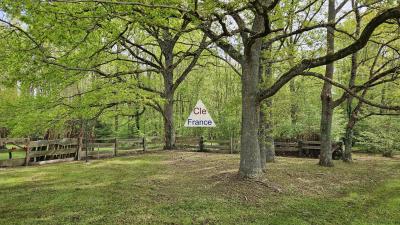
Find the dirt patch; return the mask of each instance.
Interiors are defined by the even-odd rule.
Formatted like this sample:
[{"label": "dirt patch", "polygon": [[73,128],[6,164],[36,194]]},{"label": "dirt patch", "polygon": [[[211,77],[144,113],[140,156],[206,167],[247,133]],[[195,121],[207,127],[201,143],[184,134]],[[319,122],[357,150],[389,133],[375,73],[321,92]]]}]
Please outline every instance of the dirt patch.
[{"label": "dirt patch", "polygon": [[219,194],[227,197],[234,198],[242,201],[249,202],[257,203],[266,196],[277,195],[284,193],[284,189],[278,184],[270,181],[266,179],[245,179],[240,177],[237,170],[232,170],[227,172],[223,172],[209,176],[208,182],[213,182],[213,189]]}]

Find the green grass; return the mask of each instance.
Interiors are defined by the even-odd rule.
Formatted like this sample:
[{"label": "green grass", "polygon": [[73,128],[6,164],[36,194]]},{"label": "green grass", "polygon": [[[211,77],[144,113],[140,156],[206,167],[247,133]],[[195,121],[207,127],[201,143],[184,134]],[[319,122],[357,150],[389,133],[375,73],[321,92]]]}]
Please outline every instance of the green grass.
[{"label": "green grass", "polygon": [[91,161],[90,163],[79,162],[7,169],[0,169],[0,224],[400,224],[400,160],[369,156],[359,156],[352,165],[336,162],[335,168],[320,168],[315,159],[278,158],[277,162],[269,165],[269,170],[260,181],[241,180],[236,177],[239,160],[238,155],[229,155],[185,152],[163,152],[130,157]]}]

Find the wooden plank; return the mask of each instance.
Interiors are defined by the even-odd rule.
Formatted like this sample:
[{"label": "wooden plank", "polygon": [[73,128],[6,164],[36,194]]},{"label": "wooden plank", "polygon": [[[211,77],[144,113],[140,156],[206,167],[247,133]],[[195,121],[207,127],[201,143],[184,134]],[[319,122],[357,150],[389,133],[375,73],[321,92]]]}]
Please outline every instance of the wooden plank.
[{"label": "wooden plank", "polygon": [[118,153],[126,152],[133,151],[143,151],[143,148],[142,147],[138,147],[136,148],[132,148],[122,149],[118,149]]},{"label": "wooden plank", "polygon": [[319,145],[322,143],[319,141],[302,141],[303,145],[308,145],[306,144],[311,145]]},{"label": "wooden plank", "polygon": [[[104,151],[106,152],[102,151],[88,151],[88,156],[95,156],[99,155],[101,156],[108,155],[113,156],[113,151],[108,151],[110,152]],[[84,156],[85,155],[85,151],[83,151],[80,153]]]},{"label": "wooden plank", "polygon": [[199,144],[198,140],[197,142],[191,141],[179,141],[181,142],[176,142],[175,145],[199,145]]},{"label": "wooden plank", "polygon": [[25,159],[23,158],[19,159],[15,159],[7,160],[0,160],[0,167],[10,167],[21,166],[25,165]]},{"label": "wooden plank", "polygon": [[[97,159],[104,158],[110,158],[114,157],[114,153],[112,151],[103,153],[100,152],[99,154],[97,151],[88,151],[88,158],[93,158]],[[82,151],[81,153],[81,157],[82,159],[86,159],[86,156],[85,151]]]},{"label": "wooden plank", "polygon": [[298,143],[294,142],[286,142],[288,143],[284,142],[274,142],[274,145],[277,146],[298,146]]},{"label": "wooden plank", "polygon": [[49,142],[46,140],[40,140],[38,141],[31,141],[29,144],[30,147],[32,148],[43,147],[47,146]]},{"label": "wooden plank", "polygon": [[301,149],[309,149],[320,150],[321,147],[320,146],[306,145],[301,147],[303,148]]},{"label": "wooden plank", "polygon": [[36,162],[30,162],[30,165],[42,165],[55,163],[64,162],[70,162],[74,161],[75,158],[72,157],[68,158],[60,159],[48,160]]},{"label": "wooden plank", "polygon": [[94,148],[101,148],[110,147],[114,147],[114,143],[89,143],[88,146]]},{"label": "wooden plank", "polygon": [[68,149],[62,149],[46,151],[30,151],[29,153],[29,157],[38,157],[48,155],[46,156],[60,155],[67,154],[76,153],[76,149],[72,148]]},{"label": "wooden plank", "polygon": [[93,142],[107,143],[111,143],[111,142],[113,143],[115,139],[116,138],[104,138],[100,139],[93,139],[88,142],[94,141]]},{"label": "wooden plank", "polygon": [[299,148],[295,147],[275,147],[275,151],[299,151]]},{"label": "wooden plank", "polygon": [[140,144],[142,143],[142,139],[128,139],[130,140],[126,139],[119,139],[117,140],[118,144]]},{"label": "wooden plank", "polygon": [[76,139],[64,138],[66,139],[62,139],[58,140],[56,144],[67,146],[65,145],[78,145],[78,140]]}]

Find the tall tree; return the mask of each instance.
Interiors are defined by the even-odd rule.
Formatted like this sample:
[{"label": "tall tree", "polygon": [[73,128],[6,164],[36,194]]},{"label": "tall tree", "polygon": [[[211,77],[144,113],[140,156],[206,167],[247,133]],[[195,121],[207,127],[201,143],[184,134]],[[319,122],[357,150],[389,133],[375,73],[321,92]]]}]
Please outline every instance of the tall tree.
[{"label": "tall tree", "polygon": [[[333,108],[332,89],[332,84],[326,81],[325,81],[322,89],[321,96],[322,107],[321,118],[321,123],[320,127],[321,131],[321,144],[320,159],[319,164],[323,166],[333,166],[332,157],[332,146],[331,135],[333,114],[334,106]],[[335,42],[334,25],[327,27],[327,55],[333,54],[335,50]],[[329,0],[328,9],[328,23],[333,24],[335,23],[336,13],[335,0]],[[332,62],[326,65],[325,77],[333,81],[334,69],[334,63]]]},{"label": "tall tree", "polygon": [[[165,149],[170,149],[174,148],[175,138],[174,115],[174,97],[177,89],[195,67],[203,51],[207,46],[205,35],[198,40],[188,38],[189,35],[196,36],[196,30],[190,26],[191,19],[184,15],[179,21],[171,21],[171,23],[179,23],[174,27],[167,27],[145,24],[140,24],[146,35],[150,35],[155,41],[153,42],[146,40],[144,44],[136,41],[135,33],[128,33],[121,36],[121,43],[125,50],[136,60],[143,65],[150,68],[162,77],[162,87],[157,87],[154,82],[144,82],[139,80],[139,88],[159,95],[162,101],[158,101],[148,104],[162,114],[164,122]],[[171,19],[165,18],[166,23]],[[182,70],[179,74],[178,68]],[[157,46],[156,50],[153,46]],[[158,51],[160,54],[154,53]]]},{"label": "tall tree", "polygon": [[[242,114],[241,137],[241,157],[239,173],[244,177],[258,177],[263,168],[257,134],[259,127],[259,113],[260,103],[264,100],[274,95],[281,88],[296,76],[306,73],[309,69],[329,64],[345,57],[363,48],[367,43],[375,28],[390,19],[400,18],[400,7],[394,8],[386,11],[372,19],[367,25],[360,37],[352,44],[334,53],[320,57],[311,59],[305,59],[290,69],[280,77],[268,89],[260,89],[257,83],[259,79],[259,63],[262,46],[261,39],[270,36],[277,32],[270,27],[270,15],[280,1],[255,1],[249,4],[237,4],[236,9],[229,4],[219,3],[219,7],[214,12],[213,17],[210,18],[201,16],[198,12],[196,15],[201,21],[206,21],[203,30],[215,43],[242,66]],[[279,35],[270,38],[273,40],[280,40],[296,34],[323,27],[332,26],[332,24],[320,24],[312,27],[301,27],[292,33]],[[243,51],[237,50],[231,43],[220,39],[238,34],[243,47]],[[236,24],[237,28],[229,31],[223,19],[229,15]],[[216,21],[220,28],[220,33],[216,33],[210,26],[210,21]],[[253,19],[243,18],[243,11],[253,14]]]}]

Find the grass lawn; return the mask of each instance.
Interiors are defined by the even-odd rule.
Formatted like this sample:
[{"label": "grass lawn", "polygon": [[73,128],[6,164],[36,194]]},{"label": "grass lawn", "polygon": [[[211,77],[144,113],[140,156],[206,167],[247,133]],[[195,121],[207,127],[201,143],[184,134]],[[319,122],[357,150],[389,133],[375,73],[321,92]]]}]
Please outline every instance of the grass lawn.
[{"label": "grass lawn", "polygon": [[400,158],[391,159],[362,155],[357,155],[354,163],[349,165],[336,160],[334,168],[320,168],[315,159],[282,158],[278,157],[277,162],[269,165],[268,171],[262,179],[257,181],[241,180],[236,176],[239,160],[239,155],[182,152],[172,151],[93,161],[87,163],[77,162],[8,169],[0,169],[0,224],[297,224],[400,224]]}]

